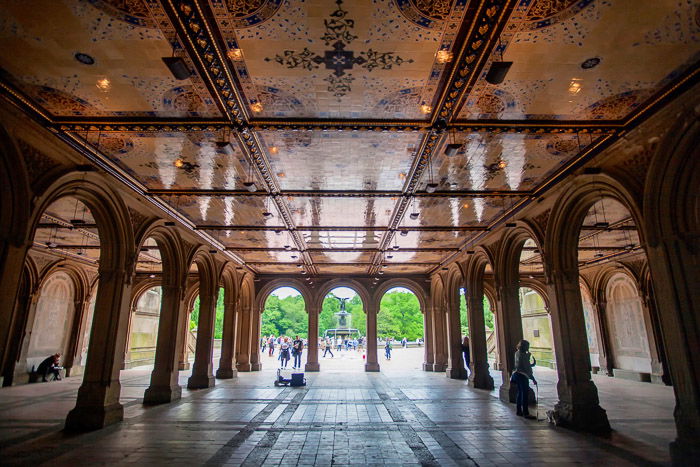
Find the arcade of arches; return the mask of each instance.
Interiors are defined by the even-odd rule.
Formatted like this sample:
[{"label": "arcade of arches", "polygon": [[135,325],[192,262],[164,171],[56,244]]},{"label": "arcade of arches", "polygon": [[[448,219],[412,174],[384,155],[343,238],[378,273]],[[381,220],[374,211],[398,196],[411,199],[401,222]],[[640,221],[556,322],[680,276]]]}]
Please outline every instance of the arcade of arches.
[{"label": "arcade of arches", "polygon": [[[353,378],[377,393],[355,407],[374,411],[348,430],[372,445],[372,422],[405,463],[509,463],[518,457],[479,458],[479,437],[468,434],[477,424],[451,433],[438,416],[464,410],[497,424],[509,419],[516,427],[506,444],[525,437],[534,443],[567,433],[561,442],[590,447],[589,432],[609,440],[619,418],[612,387],[664,395],[670,403],[663,454],[625,448],[625,441],[569,461],[691,464],[700,457],[700,89],[700,2],[642,1],[630,12],[623,2],[472,0],[443,2],[359,1],[65,1],[9,2],[0,14],[0,408],[63,396],[50,388],[71,387],[70,407],[54,416],[66,421],[48,432],[85,432],[115,425],[127,433],[157,421],[153,409],[175,417],[184,400],[259,401],[245,422],[234,421],[234,431],[200,462],[269,464],[285,430],[327,402],[353,406],[353,400],[320,400],[351,394],[340,367],[329,381],[319,351],[319,318],[325,297],[336,287],[348,287],[361,297],[367,353]],[[309,337],[303,363],[309,386],[271,392],[276,363],[260,354],[261,318],[268,296],[282,286],[302,294]],[[376,325],[383,295],[396,286],[416,294],[425,332],[414,369],[397,370],[398,357],[385,363]],[[527,338],[544,379],[539,391],[550,421],[526,425],[514,413],[516,389],[510,382],[516,344]],[[11,460],[52,459],[43,434],[0,418],[0,439],[11,440],[3,457]],[[54,353],[61,354],[63,382],[36,385],[38,364]],[[481,399],[498,417],[463,407]],[[357,440],[337,426],[330,428],[334,440]],[[219,409],[207,405],[201,422],[217,419]],[[463,335],[469,335],[470,367],[464,366]],[[501,83],[490,74],[512,61]],[[632,434],[633,447],[650,439]],[[314,429],[298,431],[310,443]],[[324,383],[338,392],[321,394]]]}]

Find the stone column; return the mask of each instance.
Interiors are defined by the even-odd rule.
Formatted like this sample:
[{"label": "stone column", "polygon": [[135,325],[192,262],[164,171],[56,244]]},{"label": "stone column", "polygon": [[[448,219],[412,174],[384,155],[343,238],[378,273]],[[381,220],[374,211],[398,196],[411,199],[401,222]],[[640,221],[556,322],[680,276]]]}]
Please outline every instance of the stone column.
[{"label": "stone column", "polygon": [[434,345],[433,328],[431,308],[428,306],[423,310],[424,330],[424,357],[423,370],[432,372],[434,365]]},{"label": "stone column", "polygon": [[131,328],[133,319],[137,310],[137,303],[133,303],[129,309],[128,319],[127,324],[126,339],[124,345],[123,354],[124,354],[121,367],[122,370],[127,368],[131,362],[130,357]]},{"label": "stone column", "polygon": [[497,324],[499,352],[501,356],[501,361],[502,383],[499,390],[499,396],[502,401],[515,403],[518,388],[510,386],[510,376],[514,368],[514,356],[517,344],[523,339],[522,325],[518,292],[518,283],[507,285],[498,285],[499,305],[498,309],[501,311]]},{"label": "stone column", "polygon": [[447,355],[446,346],[447,342],[446,331],[445,313],[443,307],[431,307],[431,313],[433,320],[433,337],[434,357],[433,372],[444,372],[447,367]]},{"label": "stone column", "polygon": [[606,301],[601,299],[594,299],[593,305],[595,316],[595,323],[594,323],[597,335],[599,360],[600,371],[605,375],[613,377],[613,360],[612,355],[610,352],[610,344],[606,314]]},{"label": "stone column", "polygon": [[638,290],[641,299],[644,323],[647,335],[650,356],[651,376],[651,382],[658,384],[664,384],[664,369],[661,360],[661,354],[654,324],[652,318],[652,314],[654,307],[653,298],[642,290]]},{"label": "stone column", "polygon": [[80,336],[83,328],[82,323],[87,312],[88,299],[78,299],[74,301],[74,318],[72,322],[69,343],[62,364],[65,369],[65,373],[66,377],[75,376],[81,374],[81,369],[76,367],[76,360],[79,360],[78,354],[81,350],[81,340]]},{"label": "stone column", "polygon": [[319,335],[318,326],[319,326],[318,319],[321,310],[315,307],[309,306],[307,303],[306,307],[308,315],[308,344],[306,349],[307,355],[307,361],[305,365],[305,371],[310,372],[318,372],[320,368],[318,357],[318,333]]},{"label": "stone column", "polygon": [[[18,355],[15,357],[20,364],[18,365],[13,365],[13,376],[11,379],[12,384],[16,384],[27,383],[29,378],[27,374],[25,363],[27,359],[33,326],[39,299],[41,294],[41,289],[37,289],[32,293],[28,299],[26,314],[23,326],[17,327],[22,334],[19,339],[19,343]],[[17,310],[18,315],[17,319],[22,310]]]},{"label": "stone column", "polygon": [[377,372],[381,370],[378,362],[377,347],[377,323],[378,305],[370,304],[366,304],[365,308],[367,323],[367,349],[365,369],[366,372]]},{"label": "stone column", "polygon": [[216,379],[229,379],[237,377],[237,372],[235,359],[236,349],[236,323],[238,318],[238,314],[236,308],[236,298],[233,292],[230,288],[226,288],[224,294],[224,316],[221,353],[219,364],[216,374]]},{"label": "stone column", "polygon": [[553,416],[556,424],[574,429],[596,433],[610,433],[610,427],[605,410],[600,407],[597,389],[591,378],[590,358],[578,278],[578,270],[574,269],[565,271],[552,271],[550,283],[548,285],[552,305],[551,320],[559,380],[557,386],[559,399],[553,411]]},{"label": "stone column", "polygon": [[261,319],[262,311],[254,308],[251,313],[251,336],[250,355],[251,371],[259,371],[263,368],[260,360],[261,352],[260,341]]},{"label": "stone column", "polygon": [[121,387],[119,378],[127,332],[128,304],[131,293],[131,277],[125,270],[99,270],[99,285],[90,340],[90,346],[83,381],[78,393],[75,409],[71,410],[66,419],[65,430],[80,431],[98,429],[123,419],[123,407],[119,401]]},{"label": "stone column", "polygon": [[241,307],[239,311],[238,351],[237,356],[237,369],[241,372],[247,372],[251,371],[250,354],[251,325],[251,310],[247,308]]},{"label": "stone column", "polygon": [[467,379],[467,372],[464,364],[461,346],[462,340],[460,316],[459,303],[459,295],[456,300],[452,297],[448,300],[446,313],[447,335],[448,365],[446,372],[446,376],[451,379]]},{"label": "stone column", "polygon": [[178,351],[181,347],[183,336],[181,332],[182,322],[186,320],[186,313],[184,313],[184,302],[181,289],[174,285],[162,285],[162,299],[158,327],[154,367],[151,376],[150,386],[146,390],[144,396],[144,404],[155,404],[171,402],[180,399],[182,391],[178,381],[179,373],[178,369],[180,356]]},{"label": "stone column", "polygon": [[467,302],[467,315],[470,338],[470,359],[471,373],[469,377],[469,385],[474,388],[490,390],[494,388],[494,382],[489,373],[489,369],[487,348],[485,326],[483,300],[483,281],[473,280],[468,283],[466,291]]},{"label": "stone column", "polygon": [[197,336],[195,352],[195,358],[191,376],[188,381],[188,388],[193,389],[198,389],[211,387],[215,386],[215,379],[213,375],[213,344],[216,306],[218,286],[200,285],[200,301],[199,320],[197,330]]},{"label": "stone column", "polygon": [[181,336],[181,345],[179,349],[178,348],[179,360],[178,369],[182,371],[183,370],[190,370],[189,355],[189,347],[190,333],[189,326],[191,313],[191,309],[190,311],[184,313],[184,320],[181,325],[180,331],[179,332]]},{"label": "stone column", "polygon": [[[0,284],[3,284],[0,288],[0,368],[9,368],[14,357],[11,347],[13,329],[15,329],[15,322],[18,318],[15,307],[23,269],[30,243],[18,246],[10,242],[3,241],[0,245]],[[0,373],[0,387],[2,387],[4,378]]]}]

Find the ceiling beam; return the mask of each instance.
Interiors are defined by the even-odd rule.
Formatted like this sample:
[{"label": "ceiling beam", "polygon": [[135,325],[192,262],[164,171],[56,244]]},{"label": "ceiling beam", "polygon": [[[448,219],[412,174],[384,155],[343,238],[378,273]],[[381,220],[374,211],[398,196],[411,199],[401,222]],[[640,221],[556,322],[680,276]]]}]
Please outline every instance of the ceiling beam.
[{"label": "ceiling beam", "polygon": [[406,193],[402,191],[382,191],[370,190],[366,191],[356,190],[283,190],[271,193],[267,191],[260,190],[253,192],[244,190],[208,189],[150,189],[147,194],[157,196],[234,196],[249,197],[253,196],[264,197],[272,196],[295,197],[357,197],[364,198],[387,197],[408,197],[431,198],[498,197],[516,197],[529,196],[533,192],[522,190],[458,190],[429,193],[424,191],[411,193]]}]

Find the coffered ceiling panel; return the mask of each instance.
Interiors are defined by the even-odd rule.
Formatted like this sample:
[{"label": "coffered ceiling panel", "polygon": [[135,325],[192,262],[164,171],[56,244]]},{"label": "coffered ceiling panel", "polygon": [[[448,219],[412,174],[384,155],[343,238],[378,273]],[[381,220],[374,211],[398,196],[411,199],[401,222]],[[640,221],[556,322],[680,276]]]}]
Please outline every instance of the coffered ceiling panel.
[{"label": "coffered ceiling panel", "polygon": [[255,263],[262,262],[260,263],[275,262],[283,262],[288,263],[299,262],[298,257],[299,253],[295,251],[270,251],[266,252],[262,251],[257,251],[253,252],[249,251],[235,251],[236,254],[244,259],[248,263]]},{"label": "coffered ceiling panel", "polygon": [[306,243],[309,248],[323,248],[327,249],[338,248],[377,248],[384,231],[376,230],[358,230],[352,231],[345,231],[301,230],[300,232]]},{"label": "coffered ceiling panel", "polygon": [[[225,226],[238,225],[263,227],[267,226],[271,228],[281,224],[278,212],[273,202],[267,201],[267,197],[253,196],[165,196],[161,198],[172,207],[186,216],[189,220],[198,225],[221,225]],[[264,217],[263,212],[270,212],[273,217]],[[272,229],[270,233],[274,235]]]},{"label": "coffered ceiling panel", "polygon": [[238,2],[209,0],[228,50],[228,54],[252,111],[260,117],[328,118],[421,119],[427,116],[421,112],[421,105],[431,106],[441,80],[449,67],[460,23],[466,11],[467,0],[420,2],[400,0],[339,0],[335,2],[318,0],[281,0]]},{"label": "coffered ceiling panel", "polygon": [[446,256],[452,252],[426,251],[400,251],[389,251],[383,257],[383,263],[391,265],[397,263],[438,263]]},{"label": "coffered ceiling panel", "polygon": [[399,133],[318,131],[287,132],[281,131],[266,131],[261,133],[269,154],[272,167],[278,177],[282,190],[401,190],[422,137],[422,133],[413,132]]},{"label": "coffered ceiling panel", "polygon": [[344,198],[310,197],[299,196],[287,199],[296,226],[356,226],[360,227],[386,226],[389,221],[397,199],[387,198],[350,197]]},{"label": "coffered ceiling panel", "polygon": [[210,132],[181,132],[177,133],[151,132],[145,133],[123,132],[110,132],[99,134],[88,134],[87,137],[93,147],[101,151],[124,170],[150,189],[212,189],[245,190],[243,183],[250,178],[250,169],[239,146],[234,142],[223,148],[217,146],[216,142],[226,140],[229,136]]},{"label": "coffered ceiling panel", "polygon": [[[521,191],[534,189],[553,173],[598,139],[600,135],[568,133],[556,134],[549,133],[531,134],[509,133],[466,133],[457,132],[447,135],[432,162],[432,181],[438,184],[439,191],[460,190],[509,190]],[[447,144],[463,144],[456,155],[448,157],[443,150]],[[419,190],[424,190],[426,184],[431,181],[430,171],[425,172],[419,185]]]},{"label": "coffered ceiling panel", "polygon": [[293,264],[287,264],[279,263],[277,264],[253,264],[251,265],[258,273],[263,274],[298,274],[298,268]]},{"label": "coffered ceiling panel", "polygon": [[639,107],[651,96],[679,75],[694,66],[700,55],[700,23],[698,19],[699,1],[658,0],[618,1],[586,0],[539,1],[520,0],[501,36],[501,46],[493,52],[491,59],[514,62],[504,82],[496,86],[486,83],[484,72],[462,108],[458,117],[468,119],[528,119],[607,120],[622,119]]},{"label": "coffered ceiling panel", "polygon": [[[158,2],[97,0],[4,1],[0,18],[0,75],[11,82],[52,114],[62,116],[113,116],[216,117],[220,115],[215,102],[197,74],[185,80],[176,80],[161,59],[173,55],[172,43],[177,43],[169,22]],[[193,65],[180,50],[176,55],[183,56],[192,71]]]},{"label": "coffered ceiling panel", "polygon": [[416,264],[412,264],[408,263],[406,264],[394,264],[390,265],[384,270],[386,274],[390,275],[395,274],[425,274],[429,272],[437,265]]},{"label": "coffered ceiling panel", "polygon": [[320,275],[321,274],[345,274],[349,275],[358,274],[366,274],[368,269],[368,265],[359,265],[343,264],[341,265],[316,265]]},{"label": "coffered ceiling panel", "polygon": [[244,248],[283,248],[291,243],[288,234],[282,231],[278,234],[272,230],[222,230],[204,229],[205,232],[219,241],[229,249]]},{"label": "coffered ceiling panel", "polygon": [[321,253],[313,252],[311,255],[313,262],[317,264],[326,263],[370,263],[372,258],[372,252],[333,252],[332,250],[328,250]]},{"label": "coffered ceiling panel", "polygon": [[474,232],[442,231],[437,232],[433,231],[408,231],[406,236],[395,235],[391,245],[399,245],[399,249],[404,248],[414,249],[418,247],[427,248],[457,248],[474,235]]},{"label": "coffered ceiling panel", "polygon": [[[408,211],[400,223],[401,227],[413,227],[417,226],[440,227],[485,226],[498,215],[515,204],[520,199],[515,197],[501,198],[490,197],[486,198],[479,197],[475,198],[427,198],[421,197],[412,202]],[[418,214],[417,218],[413,219],[411,214]]]}]

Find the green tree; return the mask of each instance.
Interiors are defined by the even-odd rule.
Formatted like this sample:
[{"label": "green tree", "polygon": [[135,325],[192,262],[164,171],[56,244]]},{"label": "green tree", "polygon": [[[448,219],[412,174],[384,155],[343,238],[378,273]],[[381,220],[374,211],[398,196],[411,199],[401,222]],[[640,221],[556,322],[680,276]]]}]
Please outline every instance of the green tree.
[{"label": "green tree", "polygon": [[[335,314],[340,311],[340,305],[339,301],[335,299],[333,294],[329,293],[323,301],[321,314],[319,316],[319,334],[323,335],[327,329],[333,329],[337,327],[337,322]],[[357,329],[362,336],[366,336],[366,318],[363,305],[359,295],[356,295],[346,302],[346,311],[350,313],[351,317],[351,327]]]},{"label": "green tree", "polygon": [[393,337],[399,340],[405,337],[409,340],[415,340],[424,336],[423,317],[417,297],[412,292],[405,292],[396,291],[385,294],[380,303],[380,310],[377,319],[377,330],[379,338]]},{"label": "green tree", "polygon": [[285,335],[293,337],[297,335],[304,338],[308,337],[308,317],[304,300],[301,295],[289,296],[282,299],[275,295],[271,295],[266,299],[265,308],[262,315],[261,336],[267,336],[272,335],[276,336]]}]

